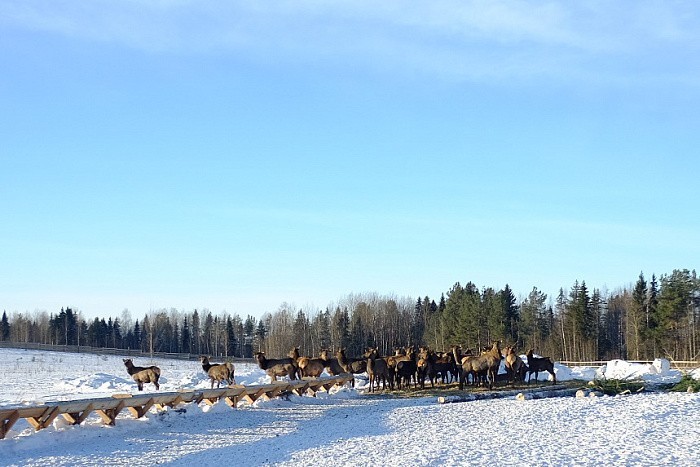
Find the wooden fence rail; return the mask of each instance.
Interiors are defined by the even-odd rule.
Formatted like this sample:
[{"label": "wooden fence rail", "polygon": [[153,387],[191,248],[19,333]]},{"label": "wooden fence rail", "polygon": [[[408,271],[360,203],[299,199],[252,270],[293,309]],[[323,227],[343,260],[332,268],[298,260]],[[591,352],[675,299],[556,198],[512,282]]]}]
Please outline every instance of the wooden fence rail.
[{"label": "wooden fence rail", "polygon": [[0,439],[4,439],[8,432],[19,419],[26,419],[36,431],[48,427],[60,415],[71,424],[79,425],[93,412],[97,413],[105,424],[114,425],[118,415],[125,409],[135,418],[143,417],[152,407],[162,409],[185,403],[199,403],[204,402],[210,406],[221,400],[234,409],[239,400],[245,400],[251,403],[261,398],[270,399],[286,393],[301,395],[308,394],[314,396],[321,390],[329,391],[332,387],[352,381],[354,375],[342,374],[337,376],[291,381],[281,381],[266,385],[235,385],[224,388],[204,390],[182,390],[177,392],[141,394],[116,394],[110,397],[67,401],[54,402],[33,406],[10,406],[0,407]]},{"label": "wooden fence rail", "polygon": [[[585,367],[599,367],[608,364],[610,360],[602,361],[568,361],[564,360],[557,363],[570,367],[578,366]],[[690,360],[691,361],[669,360],[671,368],[680,369],[692,369],[700,367],[700,361]],[[624,360],[630,363],[651,364],[654,362],[652,361]]]},{"label": "wooden fence rail", "polygon": [[[199,360],[201,354],[161,352],[144,352],[139,350],[116,348],[94,347],[82,345],[56,345],[36,343],[17,343],[5,341],[0,341],[0,349],[5,348],[9,348],[27,350],[36,350],[58,352],[83,353],[102,355],[113,355],[137,357],[152,358],[160,358],[184,360]],[[253,358],[245,358],[226,356],[228,355],[218,354],[211,354],[208,356],[218,359],[224,359],[227,361],[236,362],[257,363]]]}]

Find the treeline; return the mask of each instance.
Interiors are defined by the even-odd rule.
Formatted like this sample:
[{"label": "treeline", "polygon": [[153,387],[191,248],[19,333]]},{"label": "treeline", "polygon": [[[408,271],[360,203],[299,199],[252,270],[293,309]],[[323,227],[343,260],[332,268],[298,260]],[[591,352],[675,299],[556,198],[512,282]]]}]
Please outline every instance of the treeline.
[{"label": "treeline", "polygon": [[301,310],[284,302],[276,312],[264,314],[259,320],[249,314],[244,320],[237,314],[222,313],[214,314],[209,311],[155,310],[134,321],[126,309],[118,317],[83,319],[81,313],[67,307],[54,315],[41,310],[30,315],[14,312],[9,317],[4,311],[0,325],[0,339],[11,342],[119,348],[155,352],[205,354],[217,357],[251,358],[255,351],[262,350],[274,357],[285,355],[293,347],[299,347],[302,354],[316,355],[324,348],[346,348],[349,355],[358,355],[368,346],[377,346],[382,354],[390,354],[396,345],[428,345],[436,349],[449,349],[454,343],[477,350],[498,339],[523,351],[530,348],[558,359],[578,361],[612,359],[647,360],[662,357],[678,360],[698,359],[700,330],[700,283],[695,272],[684,269],[647,280],[642,272],[633,285],[611,292],[588,288],[585,281],[576,281],[568,290],[560,289],[557,297],[549,297],[535,287],[527,296],[516,297],[508,285],[501,289],[458,283],[436,300],[428,296],[415,299],[382,296],[374,293],[351,295],[322,310]]}]

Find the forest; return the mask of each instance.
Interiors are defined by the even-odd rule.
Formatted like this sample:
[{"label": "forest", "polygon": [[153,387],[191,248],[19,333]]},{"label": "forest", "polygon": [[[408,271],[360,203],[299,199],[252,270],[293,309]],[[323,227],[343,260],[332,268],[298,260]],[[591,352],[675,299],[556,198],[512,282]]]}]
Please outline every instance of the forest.
[{"label": "forest", "polygon": [[286,303],[259,318],[224,312],[213,313],[206,309],[188,311],[171,308],[154,310],[135,320],[126,308],[115,317],[84,319],[82,311],[66,307],[54,313],[43,310],[30,313],[4,311],[0,323],[0,340],[15,343],[31,343],[86,346],[173,353],[202,354],[223,358],[249,358],[257,351],[264,351],[271,357],[285,356],[292,347],[298,347],[303,355],[318,355],[321,349],[345,348],[348,355],[360,355],[367,346],[377,347],[382,354],[392,354],[395,346],[424,345],[442,351],[457,343],[469,349],[479,349],[499,340],[524,352],[531,347],[536,352],[562,361],[591,361],[612,359],[649,360],[660,357],[676,360],[696,360],[699,354],[700,282],[694,270],[683,269],[647,279],[642,272],[633,284],[613,291],[589,289],[585,281],[577,281],[566,290],[561,288],[556,297],[549,297],[535,287],[525,296],[517,296],[507,284],[501,290],[457,282],[439,297],[394,297],[374,293],[352,294],[323,309],[303,310]]}]

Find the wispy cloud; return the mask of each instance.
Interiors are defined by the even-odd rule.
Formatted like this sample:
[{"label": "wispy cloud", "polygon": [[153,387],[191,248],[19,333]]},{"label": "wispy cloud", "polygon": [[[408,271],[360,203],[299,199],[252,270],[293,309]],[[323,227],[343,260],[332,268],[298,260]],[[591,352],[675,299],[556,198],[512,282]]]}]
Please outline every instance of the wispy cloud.
[{"label": "wispy cloud", "polygon": [[700,33],[697,29],[698,10],[695,5],[664,2],[552,2],[438,0],[429,2],[367,1],[322,2],[318,1],[218,2],[199,0],[145,1],[10,0],[0,4],[0,23],[18,28],[49,32],[86,40],[111,42],[150,52],[185,53],[221,53],[245,55],[256,60],[351,63],[464,79],[559,74],[566,70],[583,73],[600,61],[614,63],[622,56],[642,60],[647,50],[676,52],[681,48],[696,52],[700,44]]}]

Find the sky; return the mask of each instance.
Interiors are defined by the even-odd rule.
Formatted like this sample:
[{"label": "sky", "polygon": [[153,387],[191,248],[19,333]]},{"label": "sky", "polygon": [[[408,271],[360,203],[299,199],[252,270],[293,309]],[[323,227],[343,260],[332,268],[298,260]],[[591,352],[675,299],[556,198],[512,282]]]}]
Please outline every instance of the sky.
[{"label": "sky", "polygon": [[647,278],[698,265],[700,221],[696,214],[700,137],[700,6],[685,2],[650,1],[534,2],[521,1],[339,2],[296,1],[226,2],[177,0],[112,2],[0,0],[0,308],[9,312],[59,311],[67,305],[89,317],[117,316],[126,308],[136,317],[160,308],[195,309],[259,316],[289,305],[307,310],[323,308],[351,294],[370,292],[389,296],[438,298],[458,282],[499,289],[507,284],[522,298],[536,287],[551,298],[577,281],[608,291],[633,283],[642,271]]}]

